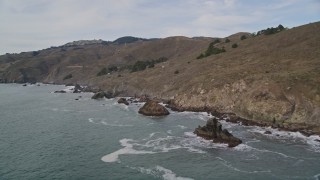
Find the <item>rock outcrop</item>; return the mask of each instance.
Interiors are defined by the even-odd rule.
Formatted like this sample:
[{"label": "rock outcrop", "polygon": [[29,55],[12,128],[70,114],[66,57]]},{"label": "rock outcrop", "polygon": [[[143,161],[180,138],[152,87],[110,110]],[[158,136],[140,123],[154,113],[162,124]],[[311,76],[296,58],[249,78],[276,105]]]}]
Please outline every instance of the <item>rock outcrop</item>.
[{"label": "rock outcrop", "polygon": [[120,98],[118,101],[119,104],[122,104],[129,105],[129,102],[125,99],[127,98]]},{"label": "rock outcrop", "polygon": [[113,98],[112,94],[108,92],[101,91],[96,93],[90,98],[95,99],[107,98],[108,99]]},{"label": "rock outcrop", "polygon": [[73,93],[81,93],[83,90],[83,88],[78,84],[76,84],[74,88]]},{"label": "rock outcrop", "polygon": [[222,125],[218,122],[218,119],[214,118],[212,118],[207,121],[206,125],[202,127],[200,125],[199,127],[195,129],[194,133],[198,136],[202,137],[209,140],[213,140],[213,142],[218,143],[224,143],[228,144],[228,147],[234,147],[242,143],[243,142],[239,139],[235,137],[225,129],[222,129]]},{"label": "rock outcrop", "polygon": [[163,106],[159,104],[155,101],[151,100],[147,100],[147,101],[144,105],[144,106],[140,108],[138,112],[141,114],[148,116],[158,116],[169,115],[169,111]]}]

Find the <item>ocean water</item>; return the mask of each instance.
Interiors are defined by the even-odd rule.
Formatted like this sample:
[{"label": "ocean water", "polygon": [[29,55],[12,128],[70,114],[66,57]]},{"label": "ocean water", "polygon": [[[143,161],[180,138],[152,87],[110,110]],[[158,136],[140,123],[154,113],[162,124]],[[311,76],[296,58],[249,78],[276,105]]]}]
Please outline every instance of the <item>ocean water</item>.
[{"label": "ocean water", "polygon": [[[252,127],[246,127],[221,121],[224,128],[226,128],[236,136],[243,140],[243,144],[231,149],[222,144],[215,144],[195,136],[192,132],[199,125],[204,125],[210,116],[205,113],[197,113],[187,112],[179,113],[173,112],[168,116],[159,118],[153,117],[146,117],[137,113],[138,109],[143,104],[118,105],[116,99],[106,100],[91,100],[92,93],[74,94],[70,93],[60,94],[51,93],[52,91],[67,88],[63,86],[47,85],[36,86],[31,84],[25,87],[18,84],[0,84],[0,179],[95,179],[137,179],[141,180],[162,179],[168,180],[209,179],[320,179],[320,143],[315,140],[320,139],[318,136],[304,137],[300,133],[282,132],[268,128]],[[264,135],[265,130],[272,130],[272,135]]]}]

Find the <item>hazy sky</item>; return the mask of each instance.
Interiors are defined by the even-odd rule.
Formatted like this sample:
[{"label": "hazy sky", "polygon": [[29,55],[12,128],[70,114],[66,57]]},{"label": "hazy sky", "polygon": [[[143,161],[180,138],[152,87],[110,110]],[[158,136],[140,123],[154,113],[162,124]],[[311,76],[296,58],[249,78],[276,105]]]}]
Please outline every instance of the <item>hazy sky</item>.
[{"label": "hazy sky", "polygon": [[181,35],[190,37],[198,36],[224,37],[237,32],[254,32],[268,27],[282,25],[286,27],[292,27],[320,20],[320,0],[207,0],[0,0],[0,54],[9,53],[16,53],[24,51],[40,50],[52,46],[58,46],[75,40],[92,39],[114,40],[119,37],[130,35],[139,37],[152,38]]}]

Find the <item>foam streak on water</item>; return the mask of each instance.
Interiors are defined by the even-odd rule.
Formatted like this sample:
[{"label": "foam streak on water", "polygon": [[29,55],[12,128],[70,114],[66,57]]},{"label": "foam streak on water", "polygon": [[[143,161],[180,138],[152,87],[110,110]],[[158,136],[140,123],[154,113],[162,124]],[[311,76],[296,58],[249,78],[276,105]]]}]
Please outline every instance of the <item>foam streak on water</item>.
[{"label": "foam streak on water", "polygon": [[119,155],[130,154],[151,154],[155,152],[149,151],[140,151],[133,149],[133,145],[128,142],[133,141],[132,139],[123,139],[121,140],[120,141],[121,145],[125,147],[114,152],[102,157],[101,160],[105,162],[114,162],[119,161]]},{"label": "foam streak on water", "polygon": [[131,167],[131,169],[133,169],[137,170],[142,173],[145,174],[151,175],[155,177],[161,177],[165,180],[193,180],[192,178],[184,177],[177,176],[172,170],[164,168],[164,167],[157,165],[153,168],[135,167]]}]

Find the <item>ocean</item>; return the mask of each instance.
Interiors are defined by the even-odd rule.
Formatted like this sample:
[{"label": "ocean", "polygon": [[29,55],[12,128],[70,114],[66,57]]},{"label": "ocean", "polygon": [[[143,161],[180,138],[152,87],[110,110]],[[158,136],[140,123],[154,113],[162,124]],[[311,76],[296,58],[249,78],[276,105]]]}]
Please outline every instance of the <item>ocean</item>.
[{"label": "ocean", "polygon": [[[181,112],[181,113],[170,111],[170,115],[163,117],[148,117],[138,114],[138,110],[143,104],[131,104],[127,106],[117,103],[117,99],[91,100],[92,93],[52,93],[53,91],[65,89],[65,86],[40,84],[40,86],[34,85],[23,86],[19,84],[0,84],[0,180],[23,179],[84,179],[101,180],[125,179],[150,180],[154,179],[177,180],[236,179],[320,179],[320,147],[319,136],[305,137],[299,133],[279,131],[271,128],[247,127],[222,121],[223,128],[227,129],[235,136],[241,139],[244,143],[234,148],[229,148],[223,144],[215,144],[194,135],[193,131],[199,125],[203,126],[210,117],[207,113]],[[267,129],[273,133],[269,135],[264,134]]]}]

